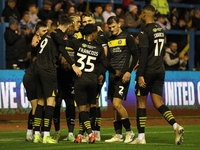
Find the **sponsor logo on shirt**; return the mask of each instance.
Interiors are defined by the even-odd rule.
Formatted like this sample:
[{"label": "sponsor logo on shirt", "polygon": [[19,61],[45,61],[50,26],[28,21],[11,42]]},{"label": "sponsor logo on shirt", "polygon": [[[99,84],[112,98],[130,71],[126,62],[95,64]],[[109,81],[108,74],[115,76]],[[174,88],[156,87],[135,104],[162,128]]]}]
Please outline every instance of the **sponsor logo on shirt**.
[{"label": "sponsor logo on shirt", "polygon": [[153,32],[157,32],[157,28],[153,28]]},{"label": "sponsor logo on shirt", "polygon": [[87,47],[87,44],[83,43],[82,45],[84,48]]}]

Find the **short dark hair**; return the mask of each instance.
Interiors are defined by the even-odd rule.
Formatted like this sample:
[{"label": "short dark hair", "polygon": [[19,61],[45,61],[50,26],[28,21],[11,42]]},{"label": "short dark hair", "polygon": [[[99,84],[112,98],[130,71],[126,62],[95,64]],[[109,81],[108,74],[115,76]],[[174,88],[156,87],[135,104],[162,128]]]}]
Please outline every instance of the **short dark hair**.
[{"label": "short dark hair", "polygon": [[81,21],[83,17],[90,17],[94,18],[94,16],[92,12],[88,11],[86,12],[84,12],[81,16]]},{"label": "short dark hair", "polygon": [[29,13],[30,12],[26,11],[24,12],[23,13],[23,18],[25,15],[29,15]]},{"label": "short dark hair", "polygon": [[154,6],[153,6],[149,4],[146,5],[141,9],[146,10],[153,12],[154,13],[155,13],[155,9]]},{"label": "short dark hair", "polygon": [[73,22],[71,18],[67,15],[66,14],[62,14],[60,15],[59,16],[59,25],[68,25],[72,23]]},{"label": "short dark hair", "polygon": [[72,20],[77,17],[81,17],[79,15],[75,13],[70,13],[72,14],[68,14],[68,15]]},{"label": "short dark hair", "polygon": [[36,7],[36,4],[30,4],[29,3],[28,8],[32,7]]},{"label": "short dark hair", "polygon": [[95,5],[95,9],[99,7],[104,8],[100,5]]},{"label": "short dark hair", "polygon": [[111,3],[107,3],[106,2],[105,7],[111,6],[112,8],[112,4]]},{"label": "short dark hair", "polygon": [[115,22],[118,24],[119,22],[119,18],[116,16],[112,16],[108,18],[107,23],[109,25],[110,25]]},{"label": "short dark hair", "polygon": [[44,21],[40,21],[36,24],[35,28],[35,32],[41,27],[47,27],[46,23]]},{"label": "short dark hair", "polygon": [[95,32],[97,32],[97,26],[96,26],[93,24],[87,24],[81,32],[83,36],[84,34],[85,36],[90,35]]}]

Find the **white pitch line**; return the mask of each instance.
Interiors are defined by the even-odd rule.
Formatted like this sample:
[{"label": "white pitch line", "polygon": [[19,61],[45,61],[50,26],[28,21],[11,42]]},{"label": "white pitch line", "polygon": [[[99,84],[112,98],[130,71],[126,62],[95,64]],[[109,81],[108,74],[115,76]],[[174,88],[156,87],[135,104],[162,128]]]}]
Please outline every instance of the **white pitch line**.
[{"label": "white pitch line", "polygon": [[[146,143],[149,145],[172,145],[173,147],[174,144],[161,143]],[[197,146],[197,144],[185,144],[184,142],[184,146]]]},{"label": "white pitch line", "polygon": [[[165,133],[174,133],[174,131],[163,131],[165,132],[161,131],[163,132],[145,132],[145,134],[152,134]],[[200,132],[200,131],[195,131],[197,130],[193,131],[184,131],[184,133],[191,133],[196,132]],[[106,134],[100,134],[103,135],[112,135],[116,133],[108,133]],[[127,133],[122,133],[124,135]]]},{"label": "white pitch line", "polygon": [[0,141],[5,141],[3,142],[10,141],[25,141],[25,138],[4,138],[0,139]]}]

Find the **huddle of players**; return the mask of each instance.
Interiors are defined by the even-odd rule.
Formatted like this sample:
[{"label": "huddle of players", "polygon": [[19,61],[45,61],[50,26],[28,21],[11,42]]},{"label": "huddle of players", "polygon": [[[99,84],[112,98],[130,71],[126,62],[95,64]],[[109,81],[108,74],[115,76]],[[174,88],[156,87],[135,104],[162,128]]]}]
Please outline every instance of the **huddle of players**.
[{"label": "huddle of players", "polygon": [[[100,110],[96,108],[96,94],[101,88],[97,88],[97,77],[100,84],[105,77],[105,71],[109,68],[109,81],[108,96],[112,103],[114,114],[114,126],[116,133],[114,137],[104,142],[116,142],[123,141],[122,132],[122,124],[126,130],[126,136],[125,143],[138,144],[146,144],[144,131],[146,119],[146,99],[149,91],[151,93],[153,102],[155,106],[158,110],[173,127],[175,131],[175,144],[182,144],[184,128],[177,124],[171,112],[162,102],[162,92],[164,80],[163,69],[162,56],[160,52],[162,49],[162,44],[164,37],[154,38],[153,28],[157,28],[157,32],[164,32],[161,27],[153,22],[147,22],[154,16],[155,10],[151,5],[147,5],[142,10],[143,20],[146,24],[144,31],[139,32],[140,43],[139,47],[140,57],[140,65],[136,77],[136,92],[138,105],[137,112],[137,119],[138,137],[133,141],[135,135],[132,131],[130,122],[126,110],[122,105],[122,100],[125,100],[129,86],[131,73],[138,60],[137,47],[133,36],[121,30],[118,17],[110,17],[107,22],[112,35],[107,41],[99,29],[90,23],[94,23],[93,15],[90,13],[86,13],[81,16],[83,26],[85,26],[81,40],[67,40],[74,37],[66,37],[65,32],[73,25],[69,18],[63,22],[59,20],[60,25],[56,31],[44,36],[40,40],[35,70],[36,74],[37,92],[44,92],[41,97],[38,97],[38,104],[35,113],[34,122],[35,134],[33,142],[53,143],[57,143],[60,137],[59,124],[60,102],[62,98],[66,99],[67,106],[69,111],[66,110],[68,117],[69,134],[66,140],[73,140],[78,143],[82,141],[83,135],[86,130],[89,136],[88,142],[91,143],[95,142],[95,137],[100,141],[100,126],[97,131],[94,125],[99,125],[99,121],[101,117],[99,114]],[[57,69],[58,77],[57,77],[55,63],[59,56],[60,51],[63,57],[68,61],[68,71],[60,71],[68,76],[58,84],[58,94],[61,90],[60,99],[56,101],[56,107],[54,111],[57,79],[58,81],[64,76],[60,75]],[[75,115],[74,98],[79,108],[79,112],[80,129],[76,140],[73,134]],[[53,140],[49,134],[53,112],[54,114],[54,123],[57,123],[56,133]],[[42,118],[44,118],[44,137],[42,139],[40,135],[40,127]],[[44,107],[44,97],[46,100],[46,104],[44,116],[42,114]],[[74,21],[76,28],[76,22],[80,25],[80,19],[77,15],[78,20]],[[77,76],[74,77],[74,83],[71,81],[74,71]],[[76,38],[82,34],[78,32],[74,34]],[[154,79],[155,75],[160,76],[158,80]],[[162,43],[155,46],[155,41]],[[46,91],[41,87],[46,85]],[[75,65],[71,59],[71,58],[75,59]],[[152,68],[159,71],[150,71]],[[66,72],[71,71],[72,76]],[[75,89],[75,97],[72,96]],[[107,61],[108,57],[111,66]],[[69,69],[69,64],[73,71]],[[77,18],[73,16],[72,19]],[[97,45],[96,39],[99,43]],[[95,130],[92,134],[92,130]]]}]

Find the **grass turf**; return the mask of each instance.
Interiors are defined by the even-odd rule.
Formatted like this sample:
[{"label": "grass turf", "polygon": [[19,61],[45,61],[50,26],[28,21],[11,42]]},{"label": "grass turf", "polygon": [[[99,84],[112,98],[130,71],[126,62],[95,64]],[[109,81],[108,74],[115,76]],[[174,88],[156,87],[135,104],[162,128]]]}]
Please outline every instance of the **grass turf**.
[{"label": "grass turf", "polygon": [[[0,150],[54,150],[67,149],[74,150],[72,149],[83,150],[88,150],[92,149],[97,150],[127,150],[131,149],[140,150],[200,150],[200,141],[199,143],[200,136],[200,125],[186,125],[182,127],[185,129],[184,136],[184,142],[180,145],[174,145],[174,132],[171,126],[150,126],[146,127],[146,137],[147,145],[133,145],[121,143],[105,143],[104,140],[111,138],[114,133],[114,129],[109,127],[110,128],[101,128],[101,136],[102,142],[97,142],[93,144],[81,143],[73,143],[61,140],[67,136],[67,129],[61,129],[61,138],[59,144],[44,144],[40,143],[36,144],[35,143],[27,142],[25,140],[26,131],[0,131]],[[135,127],[131,127],[136,134],[137,130]],[[75,129],[75,136],[78,133],[78,129]],[[54,129],[52,129],[51,134],[53,137]],[[123,129],[123,135],[125,139],[125,132]]]}]

